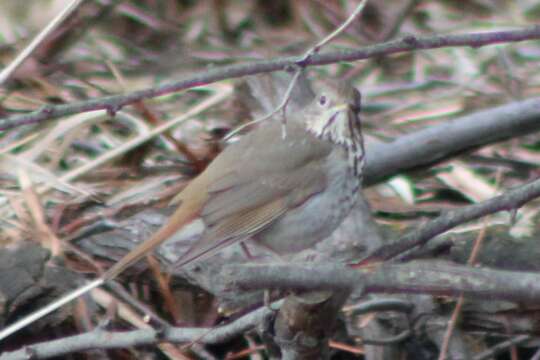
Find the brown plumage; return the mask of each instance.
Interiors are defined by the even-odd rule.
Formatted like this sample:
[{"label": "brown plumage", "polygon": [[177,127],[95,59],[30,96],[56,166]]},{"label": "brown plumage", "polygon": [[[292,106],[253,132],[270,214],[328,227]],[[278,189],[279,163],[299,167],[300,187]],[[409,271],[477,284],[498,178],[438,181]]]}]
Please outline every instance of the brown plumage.
[{"label": "brown plumage", "polygon": [[[359,107],[359,94],[354,88],[344,86],[335,93],[327,90],[319,95],[303,112],[288,115],[284,139],[280,121],[270,120],[228,147],[171,202],[179,207],[167,222],[156,234],[129,253],[105,273],[104,279],[111,279],[172,236],[184,226],[197,218],[201,218],[205,226],[202,236],[180,259],[177,266],[182,266],[196,260],[210,256],[220,249],[237,241],[252,239],[279,253],[288,253],[288,247],[284,239],[277,239],[275,247],[272,239],[291,231],[280,229],[280,223],[288,223],[282,219],[292,210],[300,213],[307,203],[340,179],[330,178],[334,176],[345,177],[349,174],[338,169],[351,170],[352,181],[341,181],[337,192],[339,197],[340,187],[352,198],[359,187],[358,169],[363,160],[363,149],[357,115]],[[350,200],[340,212],[338,221],[331,221],[321,234],[328,235],[346,215],[354,203]],[[288,239],[306,244],[291,244],[292,253],[303,249],[321,240],[318,234],[316,239]],[[336,210],[320,208],[322,218],[325,212]],[[315,237],[314,231],[308,230],[306,236]],[[331,203],[319,198],[322,205]],[[303,219],[301,214],[297,214],[299,221]]]}]

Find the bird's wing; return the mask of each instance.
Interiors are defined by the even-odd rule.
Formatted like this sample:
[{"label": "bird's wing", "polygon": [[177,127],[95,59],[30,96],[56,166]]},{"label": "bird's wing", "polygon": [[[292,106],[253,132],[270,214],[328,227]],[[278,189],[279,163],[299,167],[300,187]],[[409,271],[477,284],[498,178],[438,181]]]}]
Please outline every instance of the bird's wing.
[{"label": "bird's wing", "polygon": [[[201,215],[207,225],[211,226],[232,215],[254,210],[279,198],[283,198],[283,207],[290,207],[292,202],[301,201],[303,197],[319,191],[326,185],[324,166],[327,158],[333,148],[331,144],[320,140],[309,134],[302,124],[292,121],[287,123],[285,140],[282,136],[281,124],[275,120],[269,124],[248,134],[237,143],[233,144],[214,160],[207,170],[206,176],[208,197],[202,208]],[[292,199],[289,195],[292,191],[297,199]]]},{"label": "bird's wing", "polygon": [[214,159],[204,172],[190,182],[186,188],[172,199],[170,205],[178,205],[182,203],[189,203],[193,195],[202,192],[216,193],[257,180],[262,179],[271,174],[291,171],[313,160],[319,159],[328,155],[332,149],[331,145],[308,134],[303,124],[292,118],[286,125],[286,139],[282,138],[281,122],[269,119],[269,123],[258,128],[245,135],[237,142],[230,145]]},{"label": "bird's wing", "polygon": [[[259,181],[271,181],[270,176],[294,171],[313,161],[326,157],[332,150],[332,145],[308,134],[302,123],[290,120],[286,127],[286,139],[282,138],[281,123],[275,120],[254,130],[241,138],[238,142],[232,144],[216,157],[204,172],[196,178],[179,194],[172,200],[170,204],[190,203],[193,196],[207,197],[206,193],[211,195],[223,192],[232,191],[244,185]],[[274,191],[279,190],[277,182],[269,191],[267,196],[274,197]],[[211,204],[206,205],[207,199],[205,198],[202,205],[209,210],[216,206]],[[256,191],[261,189],[252,189]]]},{"label": "bird's wing", "polygon": [[[298,206],[311,196],[323,190],[327,183],[326,173],[324,169],[324,159],[316,159],[285,172],[260,173],[260,176],[249,179],[242,178],[242,182],[217,191],[209,192],[207,200],[200,214],[207,226],[211,227],[231,217],[237,217],[247,212],[255,216],[259,208],[271,203],[276,199],[280,199],[281,207],[286,209]],[[279,212],[277,205],[273,209]]]},{"label": "bird's wing", "polygon": [[[207,228],[203,235],[179,261],[180,265],[211,255],[233,242],[249,237],[265,228],[288,210],[301,204],[312,196],[324,190],[328,180],[324,167],[327,157],[332,150],[332,146],[307,134],[303,127],[292,123],[287,125],[287,137],[283,140],[281,132],[281,125],[277,123],[258,129],[247,135],[237,143],[233,144],[212,162],[208,169],[184,191],[194,192],[207,190],[200,214]],[[183,202],[181,193],[178,200]]]},{"label": "bird's wing", "polygon": [[209,257],[236,241],[242,240],[254,235],[283,215],[289,209],[300,205],[312,196],[324,190],[327,180],[319,160],[304,165],[286,174],[276,174],[268,175],[266,181],[254,181],[211,194],[201,214],[206,227],[205,232],[179,260],[175,266],[181,266],[196,260]]}]

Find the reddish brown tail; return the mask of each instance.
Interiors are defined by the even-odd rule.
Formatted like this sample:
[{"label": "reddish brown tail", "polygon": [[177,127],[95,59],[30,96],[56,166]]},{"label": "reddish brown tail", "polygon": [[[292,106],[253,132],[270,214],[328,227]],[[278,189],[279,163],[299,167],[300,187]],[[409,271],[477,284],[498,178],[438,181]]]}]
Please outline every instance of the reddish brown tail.
[{"label": "reddish brown tail", "polygon": [[199,211],[194,212],[185,206],[180,206],[171,217],[166,224],[162,227],[149,239],[145,241],[137,247],[127,254],[108,270],[104,273],[102,277],[105,282],[112,279],[146,255],[155,248],[172,236],[184,226],[196,218]]}]

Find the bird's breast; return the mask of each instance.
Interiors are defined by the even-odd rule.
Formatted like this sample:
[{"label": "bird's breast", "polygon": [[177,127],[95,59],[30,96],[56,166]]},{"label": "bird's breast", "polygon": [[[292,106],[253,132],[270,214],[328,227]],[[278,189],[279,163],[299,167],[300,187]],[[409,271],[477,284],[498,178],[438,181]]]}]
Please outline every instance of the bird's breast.
[{"label": "bird's breast", "polygon": [[341,147],[336,147],[327,158],[324,164],[327,176],[327,184],[324,190],[312,196],[299,206],[289,210],[274,223],[257,235],[255,240],[278,254],[285,255],[296,253],[311,247],[328,237],[341,223],[350,212],[355,203],[360,186],[360,179],[354,175],[349,161],[347,152]]}]

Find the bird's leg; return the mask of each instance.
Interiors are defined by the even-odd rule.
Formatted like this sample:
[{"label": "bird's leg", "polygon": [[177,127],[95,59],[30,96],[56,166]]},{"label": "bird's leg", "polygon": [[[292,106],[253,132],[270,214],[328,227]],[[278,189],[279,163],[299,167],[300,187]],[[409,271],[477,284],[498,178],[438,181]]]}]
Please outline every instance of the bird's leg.
[{"label": "bird's leg", "polygon": [[241,241],[240,244],[241,247],[243,252],[247,259],[252,261],[256,259],[255,258],[250,252],[248,247],[244,241]]}]

